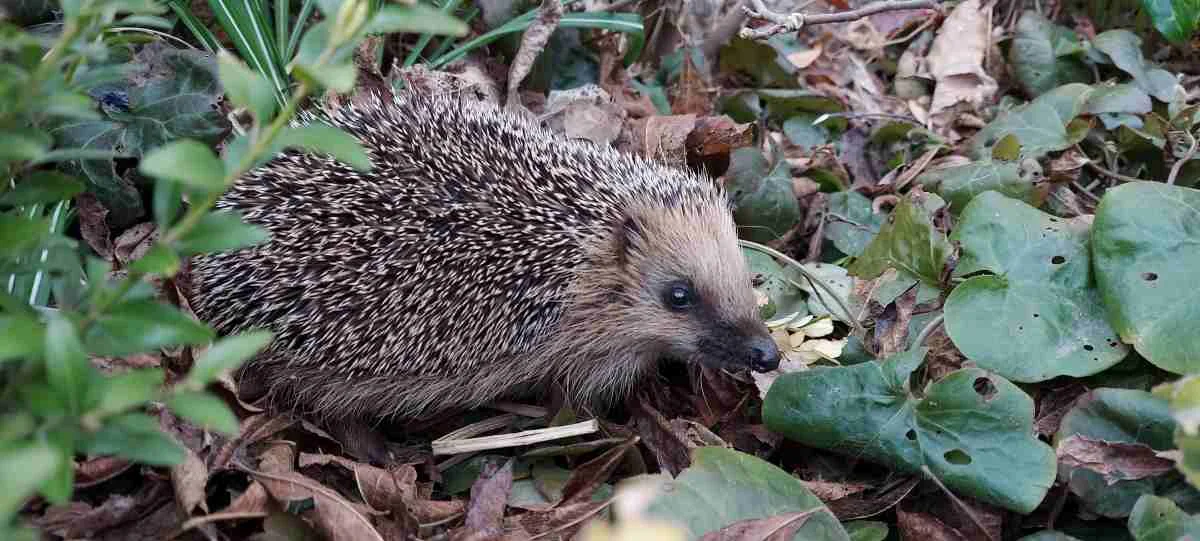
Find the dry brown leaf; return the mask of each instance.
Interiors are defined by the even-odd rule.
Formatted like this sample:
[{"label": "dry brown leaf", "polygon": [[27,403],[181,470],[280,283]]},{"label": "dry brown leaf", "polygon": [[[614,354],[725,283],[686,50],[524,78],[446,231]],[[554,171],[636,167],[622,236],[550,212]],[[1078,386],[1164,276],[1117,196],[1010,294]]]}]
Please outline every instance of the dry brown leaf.
[{"label": "dry brown leaf", "polygon": [[513,59],[509,72],[506,106],[510,110],[522,107],[518,92],[520,84],[528,74],[537,58],[544,48],[550,37],[557,28],[563,14],[563,8],[561,0],[543,0],[538,10],[536,18],[523,33],[519,50]]},{"label": "dry brown leaf", "polygon": [[997,90],[997,83],[984,69],[985,53],[990,46],[991,38],[987,19],[992,4],[983,7],[980,0],[966,0],[956,6],[943,23],[936,36],[926,59],[928,68],[936,84],[929,112],[934,117],[943,116],[942,126],[948,124],[959,110],[956,106],[964,103],[972,113],[990,100]]},{"label": "dry brown leaf", "polygon": [[150,248],[159,237],[154,222],[145,222],[131,227],[118,236],[113,242],[113,253],[117,261],[124,265],[142,257]]},{"label": "dry brown leaf", "polygon": [[673,165],[682,165],[686,163],[688,137],[696,127],[697,117],[693,115],[653,116],[645,119],[641,139],[641,147],[638,152],[643,156],[650,159]]},{"label": "dry brown leaf", "polygon": [[685,142],[688,153],[703,159],[719,156],[726,156],[736,149],[753,145],[753,123],[736,123],[729,117],[725,115],[697,118],[694,128],[687,136]]},{"label": "dry brown leaf", "polygon": [[636,437],[616,446],[597,457],[575,468],[563,487],[561,494],[562,498],[558,505],[567,505],[589,501],[598,487],[605,482],[620,463],[625,454],[637,444],[640,439]]},{"label": "dry brown leaf", "polygon": [[1056,450],[1059,463],[1070,467],[1086,469],[1102,475],[1108,485],[1118,481],[1140,479],[1159,476],[1174,469],[1174,461],[1168,458],[1160,457],[1153,448],[1141,443],[1110,442],[1075,434],[1058,443]]},{"label": "dry brown leaf", "polygon": [[834,501],[869,490],[872,486],[865,483],[838,482],[830,481],[815,481],[801,480],[802,483],[815,495],[824,502]]},{"label": "dry brown leaf", "polygon": [[210,523],[229,520],[237,520],[253,518],[262,518],[268,516],[271,510],[270,497],[262,484],[256,481],[252,481],[245,491],[238,495],[230,505],[220,511],[190,519],[183,524],[181,528],[184,531]]},{"label": "dry brown leaf", "polygon": [[206,488],[209,472],[203,460],[193,451],[185,446],[185,460],[171,468],[171,479],[176,501],[185,514],[190,515],[198,506],[207,513],[207,505],[205,504]]},{"label": "dry brown leaf", "polygon": [[840,521],[846,521],[871,517],[882,513],[895,506],[912,492],[921,480],[921,476],[913,476],[896,483],[884,484],[881,490],[871,490],[859,495],[850,496],[835,500],[826,501],[827,507],[837,516]]},{"label": "dry brown leaf", "polygon": [[692,61],[691,55],[684,55],[685,60],[680,75],[680,79],[671,96],[671,112],[676,115],[693,114],[701,117],[711,115],[713,111],[714,103],[709,89],[701,74]]},{"label": "dry brown leaf", "polygon": [[273,473],[265,471],[248,471],[252,476],[264,486],[271,497],[285,505],[294,502],[311,500],[313,507],[305,510],[302,515],[311,520],[314,526],[330,541],[368,541],[372,540],[383,541],[383,539],[363,512],[332,489],[324,486],[312,479],[293,471]]},{"label": "dry brown leaf", "polygon": [[866,346],[878,358],[887,358],[906,349],[910,323],[916,302],[917,286],[914,285],[884,307],[883,313],[875,318],[875,325],[867,342]]},{"label": "dry brown leaf", "polygon": [[674,431],[665,417],[645,400],[636,400],[633,415],[634,428],[646,446],[654,456],[660,468],[675,477],[690,465],[689,449],[681,436]]},{"label": "dry brown leaf", "polygon": [[750,541],[761,540],[780,541],[791,540],[811,516],[824,509],[818,508],[800,512],[788,513],[760,519],[748,519],[735,522],[716,531],[710,532],[700,537],[700,541]]},{"label": "dry brown leaf", "polygon": [[80,195],[75,199],[79,214],[81,235],[89,247],[104,260],[111,261],[113,256],[113,246],[111,238],[111,233],[106,220],[109,211],[90,193],[85,193]]},{"label": "dry brown leaf", "polygon": [[108,456],[87,459],[77,464],[75,470],[75,480],[74,484],[76,488],[84,488],[97,485],[113,478],[131,468],[133,463],[124,459]]},{"label": "dry brown leaf", "polygon": [[505,536],[505,540],[532,539],[569,539],[590,520],[610,505],[611,500],[596,502],[583,502],[565,505],[543,512],[531,512],[506,520],[506,529],[511,531]]},{"label": "dry brown leaf", "polygon": [[498,469],[494,463],[489,463],[480,474],[471,489],[471,499],[468,506],[464,529],[475,538],[497,536],[501,534],[505,509],[513,481],[513,460],[509,459]]},{"label": "dry brown leaf", "polygon": [[932,515],[920,512],[909,512],[902,509],[897,509],[897,528],[902,539],[929,541],[975,541],[957,530],[947,525]]}]

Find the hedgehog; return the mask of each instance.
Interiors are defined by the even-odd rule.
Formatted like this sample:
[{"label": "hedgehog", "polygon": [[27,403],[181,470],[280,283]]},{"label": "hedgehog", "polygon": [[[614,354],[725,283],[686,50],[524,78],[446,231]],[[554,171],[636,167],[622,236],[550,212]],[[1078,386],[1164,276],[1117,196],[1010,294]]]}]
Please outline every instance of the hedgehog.
[{"label": "hedgehog", "polygon": [[568,140],[527,117],[481,101],[461,97],[398,92],[393,95],[369,94],[335,106],[317,105],[295,122],[324,122],[358,138],[373,166],[365,173],[323,154],[289,150],[242,176],[218,202],[217,212],[233,212],[271,234],[265,243],[234,251],[192,258],[192,304],[198,316],[224,335],[261,327],[275,332],[273,342],[242,368],[241,377],[253,374],[271,404],[328,421],[415,418],[558,390],[573,404],[602,408],[627,395],[664,361],[684,361],[722,369],[768,371],[777,367],[781,355],[761,318],[748,269],[740,251],[729,201],[720,185],[707,175],[665,165],[590,142]]}]

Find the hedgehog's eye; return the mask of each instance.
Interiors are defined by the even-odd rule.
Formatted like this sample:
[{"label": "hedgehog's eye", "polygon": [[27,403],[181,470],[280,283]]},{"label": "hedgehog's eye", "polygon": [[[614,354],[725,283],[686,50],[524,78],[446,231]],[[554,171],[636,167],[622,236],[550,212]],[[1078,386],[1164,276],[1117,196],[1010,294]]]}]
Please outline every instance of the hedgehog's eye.
[{"label": "hedgehog's eye", "polygon": [[696,296],[694,291],[690,284],[683,282],[676,282],[668,286],[664,293],[664,300],[669,307],[675,310],[681,310],[686,309],[694,305]]}]

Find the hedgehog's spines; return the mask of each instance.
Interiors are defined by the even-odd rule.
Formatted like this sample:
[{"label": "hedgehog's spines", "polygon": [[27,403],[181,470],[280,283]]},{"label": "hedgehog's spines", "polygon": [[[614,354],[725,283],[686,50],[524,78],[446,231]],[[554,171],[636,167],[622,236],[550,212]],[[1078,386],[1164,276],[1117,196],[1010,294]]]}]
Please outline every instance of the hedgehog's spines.
[{"label": "hedgehog's spines", "polygon": [[[661,323],[657,295],[649,285],[672,273],[695,273],[713,292],[720,316],[741,318],[752,311],[754,300],[738,288],[745,276],[723,190],[710,179],[584,142],[568,141],[527,119],[467,99],[406,94],[392,98],[367,96],[336,107],[304,111],[293,123],[327,122],[359,138],[374,167],[361,173],[331,158],[290,151],[244,176],[219,202],[219,208],[238,211],[273,234],[270,243],[236,252],[197,257],[193,266],[196,312],[224,334],[262,325],[273,328],[278,338],[251,366],[278,401],[322,416],[406,416],[447,407],[474,407],[515,390],[529,390],[547,382],[561,385],[577,398],[603,400],[617,395],[651,366],[648,360],[673,343],[672,333],[698,332]],[[627,254],[615,241],[616,228],[629,219],[639,227]]]}]

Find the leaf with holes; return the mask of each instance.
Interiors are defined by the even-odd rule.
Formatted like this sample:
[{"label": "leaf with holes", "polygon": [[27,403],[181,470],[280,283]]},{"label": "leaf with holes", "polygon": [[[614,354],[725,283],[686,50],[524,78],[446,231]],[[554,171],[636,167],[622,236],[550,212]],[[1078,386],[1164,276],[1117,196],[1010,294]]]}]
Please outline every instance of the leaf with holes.
[{"label": "leaf with holes", "polygon": [[1195,288],[1195,270],[1200,264],[1200,245],[1195,242],[1200,226],[1200,190],[1148,182],[1134,182],[1107,191],[1098,206],[1092,232],[1092,243],[1097,284],[1110,321],[1125,342],[1132,345],[1142,356],[1160,368],[1179,374],[1200,372],[1200,334],[1195,332],[1195,322],[1200,319],[1200,289]]},{"label": "leaf with holes", "polygon": [[1189,515],[1168,499],[1146,494],[1138,500],[1129,518],[1128,527],[1135,541],[1173,541],[1200,538],[1200,517]]},{"label": "leaf with holes", "polygon": [[[1086,438],[1092,441],[1125,446],[1122,454],[1131,455],[1142,448],[1141,456],[1172,449],[1175,424],[1166,401],[1141,390],[1102,388],[1083,394],[1063,418],[1054,439],[1055,448],[1061,452],[1073,439]],[[1101,472],[1063,460],[1060,464],[1060,478],[1065,480],[1071,492],[1077,497],[1082,508],[1091,513],[1110,518],[1122,518],[1129,515],[1141,494],[1156,493],[1190,506],[1200,503],[1200,494],[1188,487],[1182,476],[1174,472],[1163,475],[1108,481]],[[1121,468],[1119,460],[1104,460],[1104,467]]]},{"label": "leaf with holes", "polygon": [[926,467],[952,490],[1021,513],[1029,513],[1041,502],[1056,477],[1054,451],[1033,436],[1033,401],[1015,385],[998,376],[975,368],[961,369],[928,386],[923,397],[914,395],[908,384],[911,373],[923,362],[926,348],[899,353],[882,362],[872,361],[845,367],[821,367],[785,374],[775,381],[764,400],[763,417],[767,428],[803,444],[867,458],[901,471],[917,473]]},{"label": "leaf with holes", "polygon": [[995,192],[985,192],[968,204],[951,238],[961,244],[961,255],[955,273],[970,277],[956,287],[945,302],[945,326],[950,337],[962,353],[982,367],[1019,382],[1037,382],[1063,375],[1080,377],[1098,373],[1124,359],[1129,349],[1118,341],[1117,334],[1103,317],[1104,310],[1091,276],[1087,218],[1063,220]]},{"label": "leaf with holes", "polygon": [[656,495],[646,511],[647,516],[675,522],[688,529],[688,539],[695,539],[740,521],[766,518],[789,513],[815,511],[800,528],[794,540],[850,540],[832,512],[798,480],[785,471],[757,457],[721,447],[699,447],[692,452],[692,464],[674,479],[664,474],[635,477],[653,487]]}]

